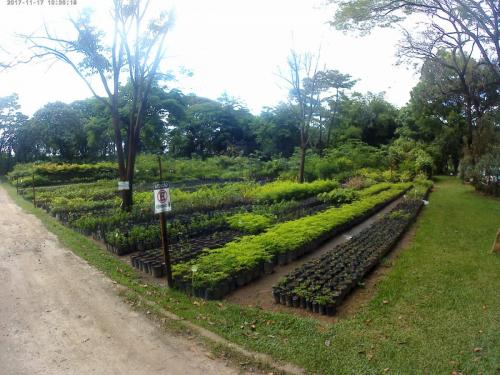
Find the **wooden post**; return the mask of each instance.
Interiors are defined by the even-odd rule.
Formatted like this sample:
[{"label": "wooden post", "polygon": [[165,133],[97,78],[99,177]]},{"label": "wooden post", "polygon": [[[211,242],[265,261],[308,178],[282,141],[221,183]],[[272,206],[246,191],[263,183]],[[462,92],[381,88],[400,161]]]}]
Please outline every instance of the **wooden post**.
[{"label": "wooden post", "polygon": [[[167,285],[172,288],[173,284],[171,266],[171,262],[169,250],[169,243],[167,227],[166,222],[166,216],[165,212],[160,212],[160,222],[161,236],[165,265],[166,267]],[[158,156],[159,167],[160,183],[163,179],[162,173],[161,156]]]},{"label": "wooden post", "polygon": [[36,208],[36,204],[35,189],[35,176],[33,172],[32,177],[32,184],[33,200],[33,204]]},{"label": "wooden post", "polygon": [[16,194],[19,195],[19,177],[16,177]]}]

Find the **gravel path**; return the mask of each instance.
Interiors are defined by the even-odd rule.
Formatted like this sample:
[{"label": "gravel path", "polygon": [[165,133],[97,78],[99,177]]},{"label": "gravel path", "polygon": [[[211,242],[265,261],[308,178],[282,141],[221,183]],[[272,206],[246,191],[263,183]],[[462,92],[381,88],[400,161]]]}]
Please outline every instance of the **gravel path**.
[{"label": "gravel path", "polygon": [[37,218],[24,212],[14,204],[4,189],[0,188],[0,375],[47,374],[55,375],[62,374],[128,374],[198,374],[211,375],[237,374],[239,370],[229,367],[224,361],[210,359],[204,349],[186,338],[161,333],[153,322],[133,310],[118,297],[115,285],[101,274],[61,245],[55,236],[48,232]]}]

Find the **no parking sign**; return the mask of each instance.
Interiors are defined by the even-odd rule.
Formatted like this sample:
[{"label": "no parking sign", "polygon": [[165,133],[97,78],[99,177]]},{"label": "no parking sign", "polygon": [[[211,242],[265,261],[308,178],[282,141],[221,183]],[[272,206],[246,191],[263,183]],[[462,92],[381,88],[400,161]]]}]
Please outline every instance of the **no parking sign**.
[{"label": "no parking sign", "polygon": [[166,182],[162,182],[154,185],[154,200],[155,214],[163,213],[164,212],[168,212],[172,210],[171,205],[170,195],[169,188],[169,184]]}]

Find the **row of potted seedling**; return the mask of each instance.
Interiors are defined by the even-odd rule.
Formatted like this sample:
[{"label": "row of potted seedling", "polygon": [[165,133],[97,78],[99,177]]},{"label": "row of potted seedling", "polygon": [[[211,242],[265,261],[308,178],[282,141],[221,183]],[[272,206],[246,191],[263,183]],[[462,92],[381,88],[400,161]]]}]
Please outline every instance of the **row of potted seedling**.
[{"label": "row of potted seedling", "polygon": [[298,308],[303,308],[321,314],[333,315],[336,308],[349,293],[361,280],[397,242],[418,213],[423,204],[421,199],[406,199],[400,203],[388,214],[346,242],[337,246],[322,256],[306,263],[293,271],[281,280],[273,289],[273,295],[276,303]]},{"label": "row of potted seedling", "polygon": [[[174,264],[187,261],[194,258],[200,254],[204,249],[208,249],[218,247],[232,240],[241,233],[233,231],[226,231],[224,232],[219,232],[211,235],[193,239],[173,244],[169,246],[170,257],[172,264]],[[137,254],[131,256],[131,262],[134,267],[144,271],[144,267],[141,266],[140,261],[151,261],[159,263],[163,262],[164,256],[163,248],[157,248],[137,253]],[[153,270],[148,268],[146,271],[156,277],[161,277],[163,274],[159,276],[153,274]]]}]

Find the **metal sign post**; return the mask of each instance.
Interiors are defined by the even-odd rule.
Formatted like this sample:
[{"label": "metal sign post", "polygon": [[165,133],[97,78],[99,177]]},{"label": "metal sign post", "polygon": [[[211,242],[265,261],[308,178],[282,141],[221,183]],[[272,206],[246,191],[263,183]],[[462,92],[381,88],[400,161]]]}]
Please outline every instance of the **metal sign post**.
[{"label": "metal sign post", "polygon": [[166,221],[166,214],[164,213],[171,211],[169,184],[165,182],[161,182],[162,178],[161,158],[158,156],[160,175],[160,183],[154,185],[154,213],[160,215],[160,219],[161,237],[165,264],[166,268],[167,284],[171,288],[173,283],[172,277],[171,264],[169,249],[169,245]]}]

